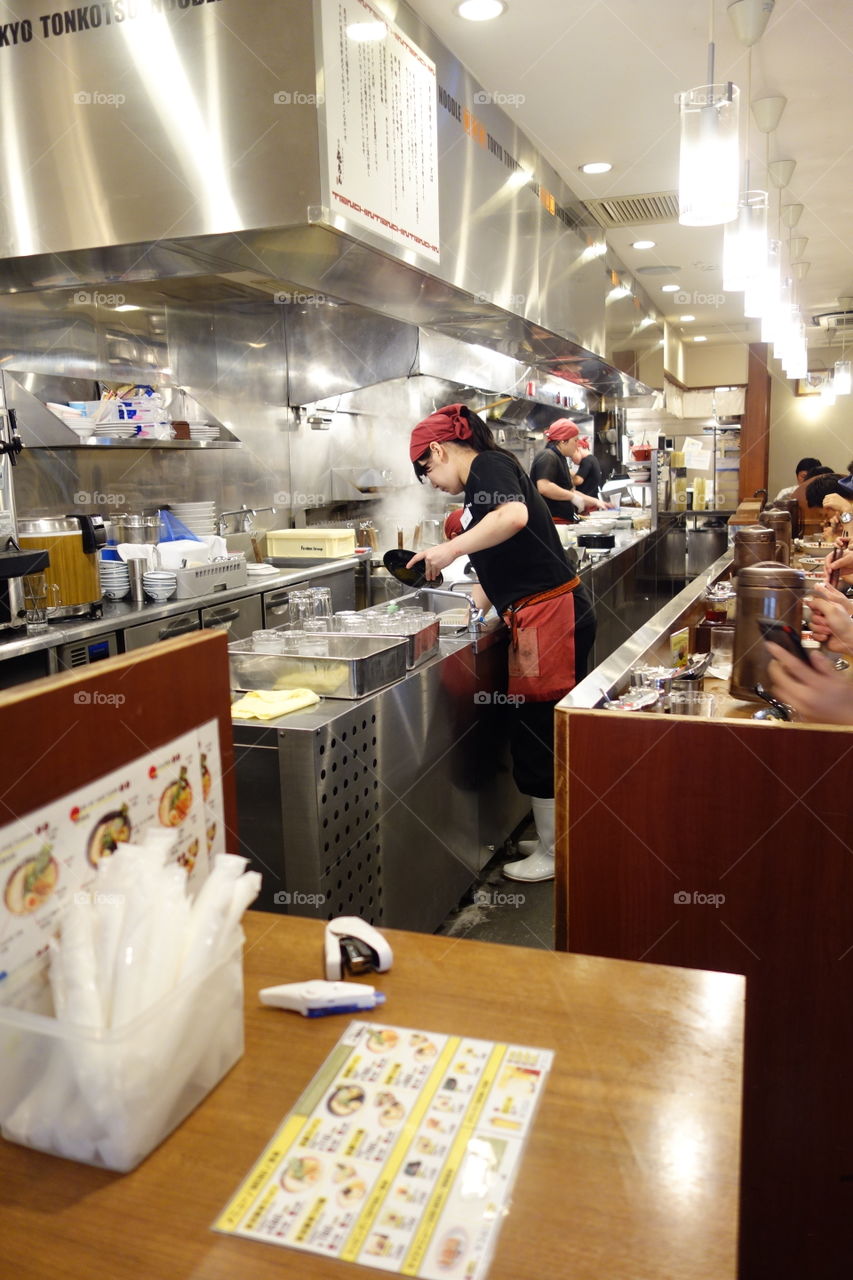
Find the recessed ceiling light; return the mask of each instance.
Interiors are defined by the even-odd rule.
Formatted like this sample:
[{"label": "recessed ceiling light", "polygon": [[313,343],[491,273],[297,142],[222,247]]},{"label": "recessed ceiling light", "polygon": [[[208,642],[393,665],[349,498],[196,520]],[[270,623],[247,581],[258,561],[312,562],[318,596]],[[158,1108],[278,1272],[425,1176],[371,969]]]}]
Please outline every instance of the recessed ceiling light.
[{"label": "recessed ceiling light", "polygon": [[687,323],[695,321],[695,315],[681,315],[678,320],[682,323]]},{"label": "recessed ceiling light", "polygon": [[114,309],[119,312],[125,312],[136,311],[141,309],[138,305],[130,304],[123,304],[115,307]]},{"label": "recessed ceiling light", "polygon": [[681,286],[675,283],[672,283],[661,286],[661,291],[666,292],[675,292],[679,291]]},{"label": "recessed ceiling light", "polygon": [[637,250],[647,250],[655,247],[656,243],[652,240],[639,240],[632,243],[631,247]]},{"label": "recessed ceiling light", "polygon": [[693,341],[697,343],[702,343],[707,341],[707,336],[697,335],[693,337]]},{"label": "recessed ceiling light", "polygon": [[491,20],[500,16],[506,11],[507,6],[504,0],[464,0],[456,6],[456,14],[466,20],[477,22]]},{"label": "recessed ceiling light", "polygon": [[640,274],[646,276],[675,275],[679,273],[683,268],[678,264],[657,264],[639,266],[634,269],[635,274]]},{"label": "recessed ceiling light", "polygon": [[603,174],[609,172],[613,166],[607,162],[590,162],[579,166],[580,171],[586,174]]}]

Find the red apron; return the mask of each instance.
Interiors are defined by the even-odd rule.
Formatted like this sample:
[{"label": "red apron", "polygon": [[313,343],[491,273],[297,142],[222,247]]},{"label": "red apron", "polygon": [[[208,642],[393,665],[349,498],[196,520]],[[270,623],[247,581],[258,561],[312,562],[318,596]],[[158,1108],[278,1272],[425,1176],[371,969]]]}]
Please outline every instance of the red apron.
[{"label": "red apron", "polygon": [[573,592],[581,580],[576,577],[568,582],[550,590],[521,599],[510,606],[502,615],[510,633],[508,665],[508,694],[518,700],[542,702],[557,701],[573,688],[575,683],[574,636],[575,614]]}]

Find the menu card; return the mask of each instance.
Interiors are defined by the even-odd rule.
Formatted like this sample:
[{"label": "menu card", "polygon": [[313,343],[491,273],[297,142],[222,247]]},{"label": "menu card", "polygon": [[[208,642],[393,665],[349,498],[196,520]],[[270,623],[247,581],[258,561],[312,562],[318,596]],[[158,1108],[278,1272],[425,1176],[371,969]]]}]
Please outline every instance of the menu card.
[{"label": "menu card", "polygon": [[351,1261],[395,1273],[437,1280],[453,1277],[475,1280],[485,1275],[509,1199],[520,1159],[554,1056],[548,1050],[356,1021],[352,1022],[213,1226],[217,1231]]},{"label": "menu card", "polygon": [[97,866],[123,842],[136,842],[149,826],[173,831],[178,845],[172,859],[187,869],[190,889],[195,893],[206,877],[215,852],[224,852],[224,810],[217,722],[213,720],[54,801],[0,829],[0,882],[4,893],[0,904],[0,978],[45,952],[62,911],[75,894],[95,890]]}]

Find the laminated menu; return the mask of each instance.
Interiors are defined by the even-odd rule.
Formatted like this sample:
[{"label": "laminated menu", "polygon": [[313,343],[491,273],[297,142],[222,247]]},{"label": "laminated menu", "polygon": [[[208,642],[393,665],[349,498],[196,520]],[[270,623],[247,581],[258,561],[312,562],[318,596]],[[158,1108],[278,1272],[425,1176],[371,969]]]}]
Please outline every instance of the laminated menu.
[{"label": "laminated menu", "polygon": [[224,809],[217,722],[213,720],[151,751],[0,828],[0,979],[47,951],[49,938],[55,933],[63,910],[75,894],[92,892],[99,866],[123,843],[136,841],[149,829],[171,832],[176,846],[170,858],[186,869],[190,891],[195,894],[207,877],[214,854],[225,850]]},{"label": "laminated menu", "polygon": [[550,1050],[352,1021],[215,1224],[214,1230],[430,1280],[476,1280],[485,1275],[509,1199],[521,1156],[554,1056]]}]

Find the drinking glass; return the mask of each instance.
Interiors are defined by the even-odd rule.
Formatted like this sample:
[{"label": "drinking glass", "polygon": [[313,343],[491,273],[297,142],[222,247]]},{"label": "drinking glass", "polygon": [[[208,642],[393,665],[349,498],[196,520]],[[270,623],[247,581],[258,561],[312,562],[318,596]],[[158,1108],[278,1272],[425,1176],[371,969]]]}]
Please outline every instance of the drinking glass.
[{"label": "drinking glass", "polygon": [[313,606],[313,616],[316,618],[331,619],[333,613],[332,606],[331,589],[326,587],[316,587],[310,589]]},{"label": "drinking glass", "polygon": [[56,583],[48,583],[46,575],[43,571],[23,576],[23,586],[26,630],[28,634],[39,634],[48,630],[48,612],[50,608],[57,607],[60,602],[59,589]]},{"label": "drinking glass", "polygon": [[312,592],[310,590],[291,591],[288,596],[289,618],[291,628],[301,630],[307,618],[314,616],[314,605]]}]

